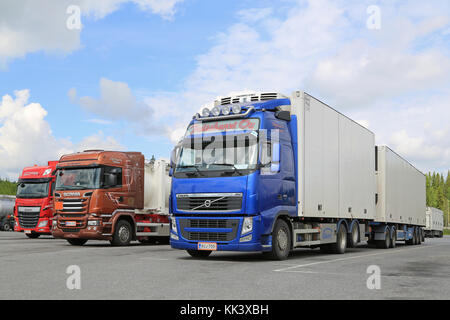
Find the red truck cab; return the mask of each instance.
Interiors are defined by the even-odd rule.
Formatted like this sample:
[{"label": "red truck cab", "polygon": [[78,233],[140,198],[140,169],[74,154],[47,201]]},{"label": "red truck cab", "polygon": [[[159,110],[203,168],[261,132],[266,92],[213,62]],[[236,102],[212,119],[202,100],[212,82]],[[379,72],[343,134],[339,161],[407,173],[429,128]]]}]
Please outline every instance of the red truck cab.
[{"label": "red truck cab", "polygon": [[58,161],[49,161],[47,166],[36,166],[24,168],[22,173],[18,181],[18,186],[14,210],[15,222],[15,226],[14,230],[17,232],[24,232],[28,238],[37,238],[41,235],[51,235],[51,230],[53,215],[53,194],[55,179],[54,175]]}]

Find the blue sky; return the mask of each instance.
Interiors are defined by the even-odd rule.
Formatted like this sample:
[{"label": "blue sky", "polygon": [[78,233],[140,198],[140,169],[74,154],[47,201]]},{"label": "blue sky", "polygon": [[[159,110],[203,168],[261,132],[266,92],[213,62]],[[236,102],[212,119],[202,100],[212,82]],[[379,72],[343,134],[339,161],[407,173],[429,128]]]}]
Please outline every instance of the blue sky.
[{"label": "blue sky", "polygon": [[[274,90],[289,94],[292,90],[303,89],[334,106],[374,131],[380,144],[388,144],[424,171],[433,170],[444,172],[450,168],[450,8],[448,1],[376,1],[286,0],[282,1],[128,0],[50,0],[45,3],[31,0],[5,0],[0,8],[0,75],[0,176],[14,177],[23,166],[56,158],[63,153],[95,147],[142,151],[146,156],[168,157],[174,142],[182,134],[191,116],[204,104],[219,96],[233,92]],[[82,30],[68,30],[65,24],[68,16],[65,9],[73,3],[81,8]],[[366,10],[374,4],[380,11],[380,29],[369,29],[366,24],[370,16]],[[23,90],[20,99],[15,96],[16,90]]]}]

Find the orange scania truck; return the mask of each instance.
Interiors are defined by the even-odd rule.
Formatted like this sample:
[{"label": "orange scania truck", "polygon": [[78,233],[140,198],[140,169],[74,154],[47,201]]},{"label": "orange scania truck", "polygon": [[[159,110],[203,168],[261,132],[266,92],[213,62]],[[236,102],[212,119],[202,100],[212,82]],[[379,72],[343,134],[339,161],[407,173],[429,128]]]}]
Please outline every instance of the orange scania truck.
[{"label": "orange scania truck", "polygon": [[72,245],[83,245],[89,240],[109,240],[111,244],[120,246],[127,245],[134,240],[144,243],[169,240],[169,201],[170,183],[168,162],[161,160],[153,160],[146,162],[143,154],[139,152],[128,152],[93,150],[81,152],[62,156],[57,168],[54,198],[55,217],[52,228],[52,233],[55,238],[65,239]]}]

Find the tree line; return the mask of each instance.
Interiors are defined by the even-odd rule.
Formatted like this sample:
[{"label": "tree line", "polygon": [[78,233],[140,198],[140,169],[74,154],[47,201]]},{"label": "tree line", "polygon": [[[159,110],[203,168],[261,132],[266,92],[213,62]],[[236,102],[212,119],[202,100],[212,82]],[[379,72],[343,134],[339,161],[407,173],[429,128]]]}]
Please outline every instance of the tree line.
[{"label": "tree line", "polygon": [[448,226],[448,213],[450,210],[450,170],[449,170],[445,179],[444,174],[432,172],[426,174],[427,197],[427,206],[432,207],[438,208],[444,212],[444,225]]},{"label": "tree line", "polygon": [[15,182],[11,182],[6,179],[5,180],[1,179],[0,180],[0,195],[16,195],[17,189],[17,183]]}]

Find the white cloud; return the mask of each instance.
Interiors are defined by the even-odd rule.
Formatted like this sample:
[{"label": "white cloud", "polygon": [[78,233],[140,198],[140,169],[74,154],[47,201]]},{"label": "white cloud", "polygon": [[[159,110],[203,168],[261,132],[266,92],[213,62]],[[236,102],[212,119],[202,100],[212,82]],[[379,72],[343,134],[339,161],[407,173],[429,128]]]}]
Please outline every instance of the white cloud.
[{"label": "white cloud", "polygon": [[[163,129],[160,122],[155,121],[156,119],[154,108],[151,104],[156,104],[158,99],[152,99],[145,101],[138,100],[135,95],[127,84],[119,81],[115,81],[105,78],[101,78],[99,83],[100,93],[100,98],[95,98],[88,96],[78,97],[76,88],[69,89],[68,95],[72,102],[79,105],[88,112],[95,115],[100,116],[102,120],[92,120],[90,121],[105,124],[107,120],[120,121],[124,121],[135,130],[136,133],[143,135],[152,135]],[[172,115],[169,111],[168,116]]]},{"label": "white cloud", "polygon": [[38,164],[42,165],[51,160],[59,159],[61,155],[74,152],[81,151],[85,149],[124,149],[114,138],[106,137],[101,131],[89,137],[84,138],[81,142],[75,143],[67,139],[59,139],[55,138],[49,125],[45,118],[48,112],[38,103],[28,103],[30,95],[28,90],[14,91],[15,96],[5,95],[0,99],[0,176],[9,178],[15,180],[23,167]]},{"label": "white cloud", "polygon": [[29,0],[1,0],[0,5],[0,68],[5,68],[8,62],[13,59],[24,57],[26,54],[39,51],[69,53],[80,47],[80,29],[69,30],[66,23],[71,14],[67,14],[67,7],[74,5],[81,9],[82,19],[87,18],[101,19],[119,9],[121,5],[129,2],[137,5],[141,10],[155,14],[167,19],[171,19],[175,12],[175,6],[184,0],[47,0],[43,1]]}]

